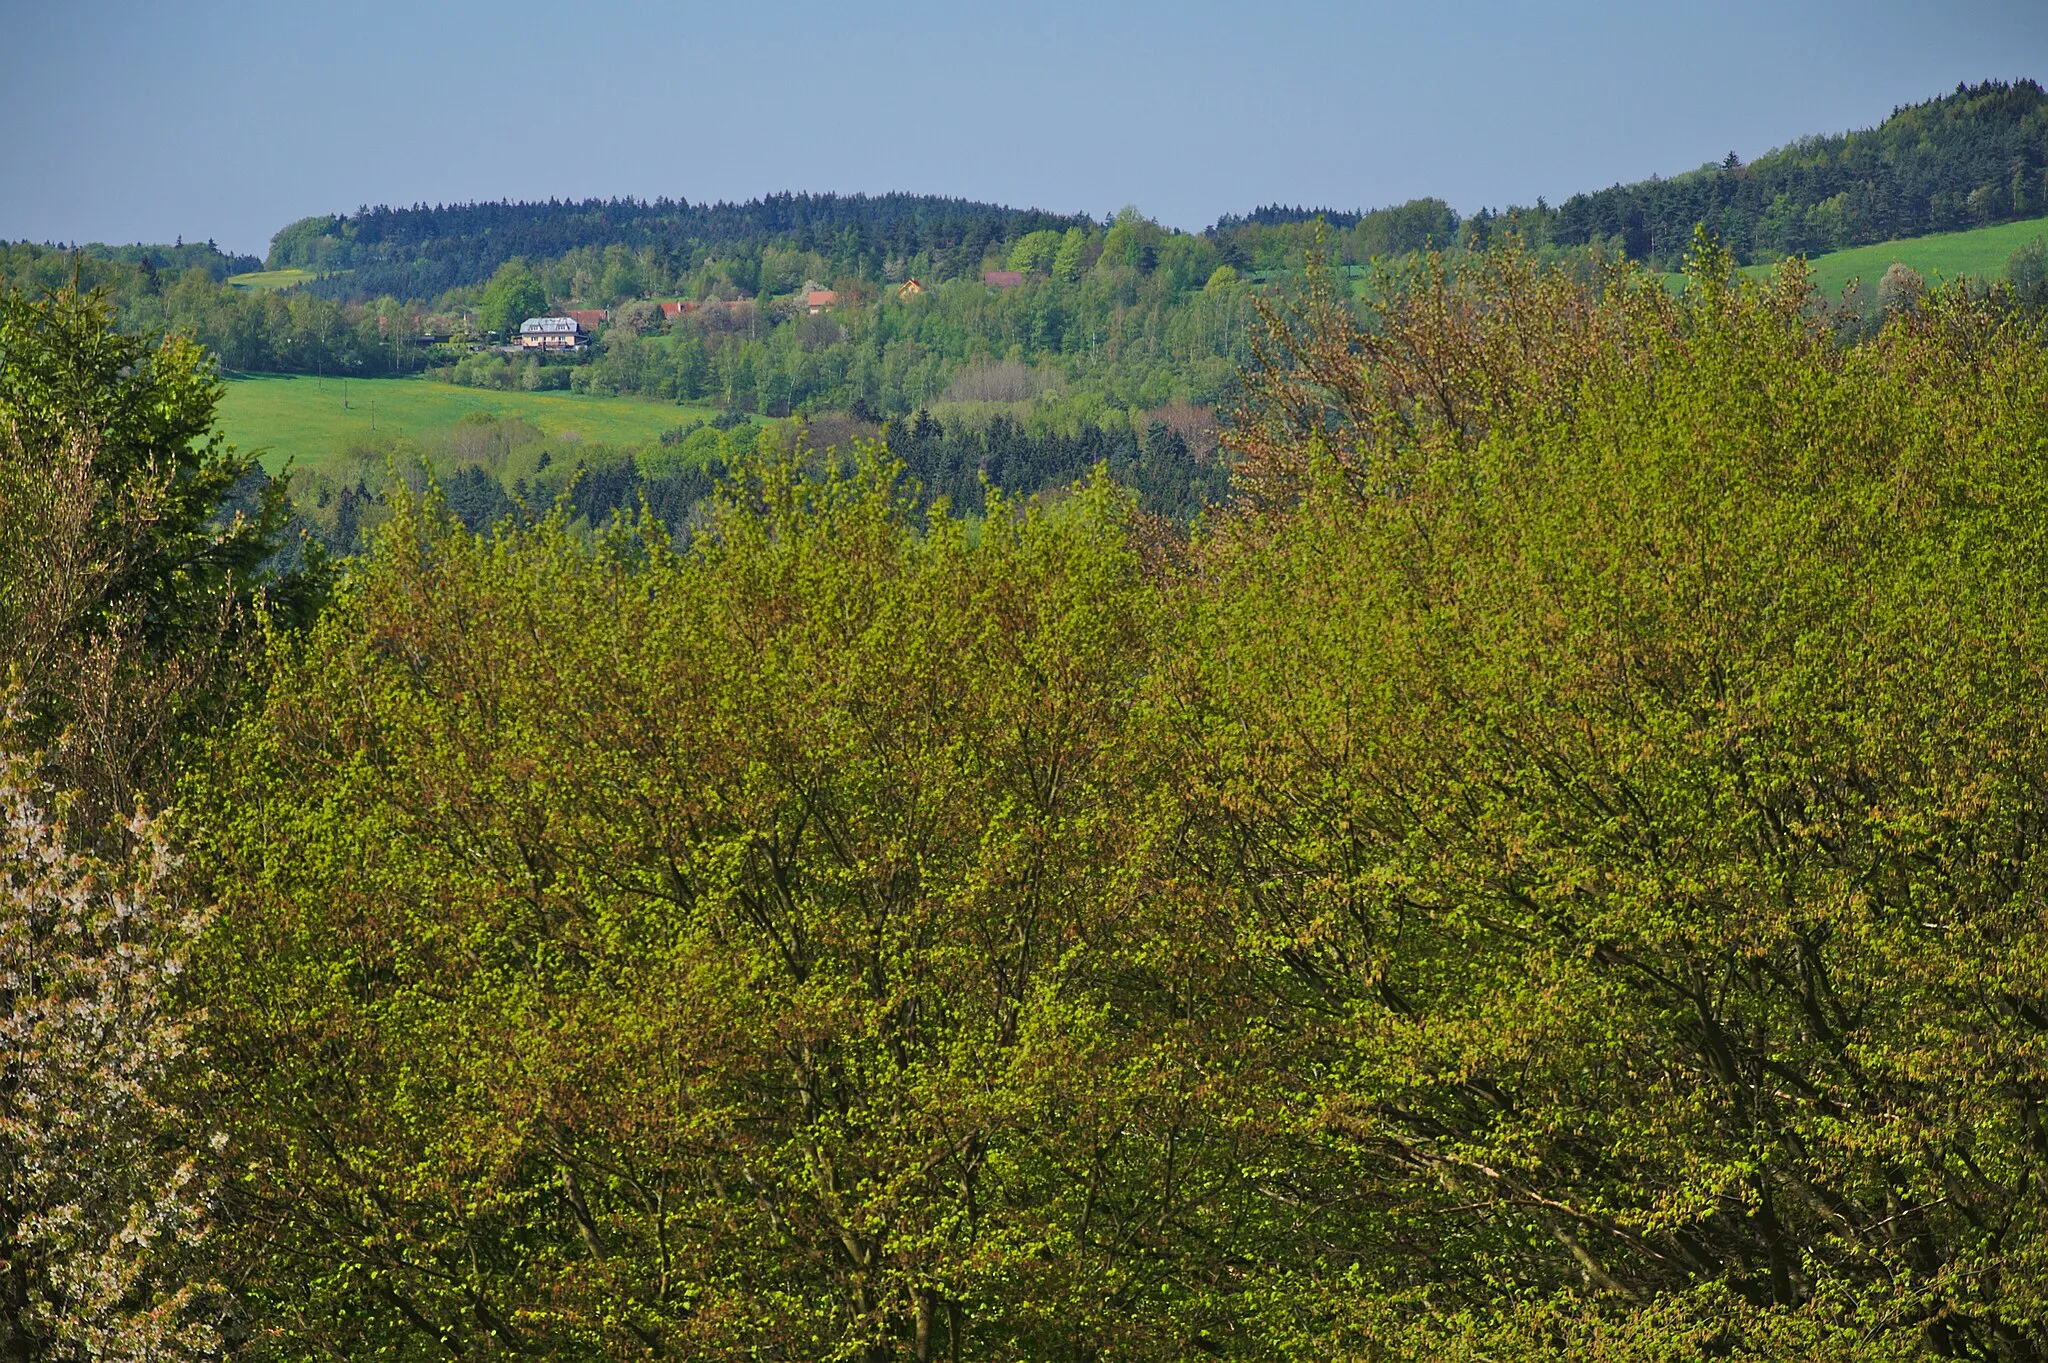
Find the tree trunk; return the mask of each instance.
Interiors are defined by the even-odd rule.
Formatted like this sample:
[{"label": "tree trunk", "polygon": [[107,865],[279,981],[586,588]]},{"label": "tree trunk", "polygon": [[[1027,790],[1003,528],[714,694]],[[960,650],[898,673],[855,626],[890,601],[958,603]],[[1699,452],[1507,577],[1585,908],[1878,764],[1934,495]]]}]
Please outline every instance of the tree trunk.
[{"label": "tree trunk", "polygon": [[914,1353],[917,1363],[930,1363],[933,1307],[933,1294],[929,1289],[919,1288],[914,1293],[915,1327]]}]

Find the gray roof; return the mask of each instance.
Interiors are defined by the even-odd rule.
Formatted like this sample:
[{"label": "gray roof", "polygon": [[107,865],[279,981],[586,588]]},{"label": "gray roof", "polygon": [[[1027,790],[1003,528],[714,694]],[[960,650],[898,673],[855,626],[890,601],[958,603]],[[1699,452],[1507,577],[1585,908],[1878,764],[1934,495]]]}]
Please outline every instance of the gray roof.
[{"label": "gray roof", "polygon": [[520,324],[521,334],[574,334],[580,329],[574,318],[563,316],[530,318]]}]

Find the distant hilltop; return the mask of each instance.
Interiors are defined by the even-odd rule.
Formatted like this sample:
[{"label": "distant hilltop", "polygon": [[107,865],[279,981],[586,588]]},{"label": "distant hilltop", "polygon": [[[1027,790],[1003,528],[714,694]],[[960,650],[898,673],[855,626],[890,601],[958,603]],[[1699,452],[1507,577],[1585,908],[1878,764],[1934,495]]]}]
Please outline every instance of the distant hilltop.
[{"label": "distant hilltop", "polygon": [[956,274],[976,270],[989,246],[1036,232],[1093,224],[1090,217],[912,194],[852,195],[782,193],[740,203],[692,204],[682,199],[623,199],[363,208],[353,215],[306,218],[285,228],[272,241],[266,268],[351,273],[346,292],[359,296],[433,297],[446,289],[481,282],[509,259],[550,259],[582,247],[652,248],[675,253],[714,251],[757,254],[770,243],[827,256],[887,255],[906,258],[926,253]]},{"label": "distant hilltop", "polygon": [[2035,80],[1960,85],[1949,95],[1898,109],[1876,129],[1801,139],[1746,164],[1735,154],[1686,174],[1574,195],[1561,206],[1553,241],[1568,246],[1613,237],[1632,258],[1673,265],[1702,224],[1745,260],[1820,253],[1860,245],[2048,215],[2048,94]]},{"label": "distant hilltop", "polygon": [[[1438,198],[1372,211],[1270,205],[1220,219],[1202,235],[1229,242],[1320,220],[1358,239],[1355,254],[1480,244],[1504,229],[1560,247],[1602,243],[1659,268],[1674,269],[1701,224],[1748,263],[2048,214],[2048,94],[2036,80],[1959,85],[1953,93],[1899,108],[1877,128],[1800,139],[1746,162],[1733,152],[1689,172],[1572,195],[1562,203],[1485,209],[1466,219]],[[280,230],[270,246],[267,269],[299,268],[331,278],[314,289],[334,296],[424,298],[487,279],[506,260],[549,260],[583,247],[649,248],[672,254],[756,255],[770,245],[848,260],[924,258],[939,278],[975,276],[993,248],[1034,234],[1096,224],[1089,216],[906,193],[859,195],[783,193],[740,203],[624,199],[364,207],[353,214],[309,217]]]}]

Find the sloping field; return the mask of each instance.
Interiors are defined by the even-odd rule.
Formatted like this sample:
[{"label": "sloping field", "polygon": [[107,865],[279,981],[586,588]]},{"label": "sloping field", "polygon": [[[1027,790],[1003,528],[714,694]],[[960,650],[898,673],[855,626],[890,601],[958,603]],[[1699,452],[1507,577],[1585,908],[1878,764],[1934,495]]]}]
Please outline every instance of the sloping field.
[{"label": "sloping field", "polygon": [[[2002,278],[2011,253],[2037,238],[2048,238],[2048,217],[1959,232],[1931,235],[1846,249],[1811,258],[1815,282],[1829,297],[1838,297],[1851,279],[1860,279],[1866,289],[1874,289],[1891,263],[1898,262],[1921,273],[1929,283],[1965,277],[1993,280]],[[1744,271],[1757,277],[1770,273],[1775,266],[1750,266]]]},{"label": "sloping field", "polygon": [[410,378],[337,380],[299,376],[229,379],[219,413],[219,425],[229,442],[244,450],[261,449],[263,466],[274,473],[290,461],[304,471],[344,458],[350,447],[393,435],[421,441],[446,432],[471,411],[530,420],[547,435],[623,445],[655,441],[663,431],[712,414],[709,408],[684,408],[664,402],[552,392],[532,393],[475,389]]},{"label": "sloping field", "polygon": [[297,268],[255,272],[228,276],[225,282],[231,286],[248,291],[274,291],[286,289],[308,282],[317,277],[313,272]]}]

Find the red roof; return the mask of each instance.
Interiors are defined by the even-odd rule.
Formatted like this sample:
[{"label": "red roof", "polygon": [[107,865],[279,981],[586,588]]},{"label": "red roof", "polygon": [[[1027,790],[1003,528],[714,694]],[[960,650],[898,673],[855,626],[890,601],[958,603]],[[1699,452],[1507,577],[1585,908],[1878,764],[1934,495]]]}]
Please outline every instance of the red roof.
[{"label": "red roof", "polygon": [[983,278],[986,285],[1001,288],[1015,287],[1024,283],[1024,277],[1021,272],[1005,270],[985,271]]},{"label": "red roof", "polygon": [[807,295],[807,306],[813,310],[831,306],[837,302],[837,295],[835,290],[810,290]]},{"label": "red roof", "polygon": [[608,311],[601,309],[567,309],[562,314],[575,320],[580,330],[593,331],[602,324],[608,321]]},{"label": "red roof", "polygon": [[664,318],[674,319],[686,314],[693,309],[694,304],[686,301],[664,301],[659,304]]}]

